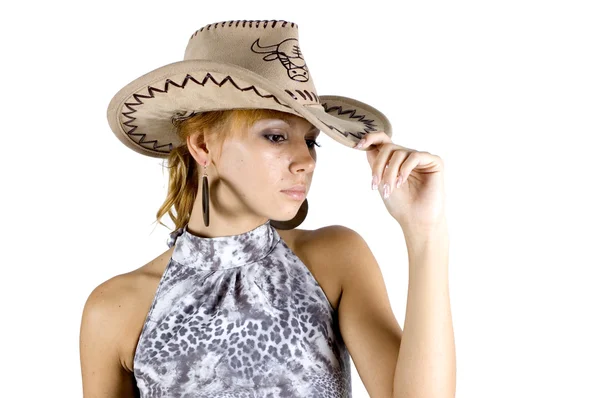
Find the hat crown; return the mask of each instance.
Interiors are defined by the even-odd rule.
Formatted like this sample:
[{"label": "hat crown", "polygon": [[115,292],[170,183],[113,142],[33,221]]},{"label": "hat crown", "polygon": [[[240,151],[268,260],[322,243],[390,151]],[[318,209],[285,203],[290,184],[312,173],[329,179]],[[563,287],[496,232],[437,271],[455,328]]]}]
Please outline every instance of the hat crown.
[{"label": "hat crown", "polygon": [[319,104],[319,99],[312,79],[300,48],[297,24],[291,22],[279,20],[235,20],[213,23],[205,26],[194,33],[190,38],[184,54],[184,60],[208,60],[232,64],[244,68],[265,78],[283,88],[287,94],[302,104]]}]

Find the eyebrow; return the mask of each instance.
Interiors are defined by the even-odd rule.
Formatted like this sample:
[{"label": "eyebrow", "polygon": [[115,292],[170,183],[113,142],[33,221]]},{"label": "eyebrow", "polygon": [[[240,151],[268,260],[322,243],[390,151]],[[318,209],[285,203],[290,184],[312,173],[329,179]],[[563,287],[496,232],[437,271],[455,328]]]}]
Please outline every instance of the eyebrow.
[{"label": "eyebrow", "polygon": [[[311,124],[311,126],[308,130],[308,132],[317,132],[315,133],[320,134],[320,129],[315,126]],[[283,118],[273,119],[274,120],[280,120],[287,124],[287,125],[291,127],[291,123],[292,124],[288,118],[282,117]]]}]

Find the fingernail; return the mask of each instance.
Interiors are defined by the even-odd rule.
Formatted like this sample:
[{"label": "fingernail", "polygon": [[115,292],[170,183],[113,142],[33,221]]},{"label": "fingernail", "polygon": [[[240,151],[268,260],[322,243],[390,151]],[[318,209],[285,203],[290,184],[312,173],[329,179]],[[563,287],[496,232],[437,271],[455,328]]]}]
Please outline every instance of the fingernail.
[{"label": "fingernail", "polygon": [[355,148],[362,148],[363,145],[365,141],[366,140],[362,139],[355,145]]},{"label": "fingernail", "polygon": [[386,198],[387,199],[390,195],[390,187],[388,183],[385,183],[384,186],[384,198]]},{"label": "fingernail", "polygon": [[373,175],[372,184],[372,190],[378,189],[377,188],[378,183],[378,179],[377,175]]},{"label": "fingernail", "polygon": [[401,186],[402,182],[402,175],[399,175],[396,186],[396,188],[399,188]]}]

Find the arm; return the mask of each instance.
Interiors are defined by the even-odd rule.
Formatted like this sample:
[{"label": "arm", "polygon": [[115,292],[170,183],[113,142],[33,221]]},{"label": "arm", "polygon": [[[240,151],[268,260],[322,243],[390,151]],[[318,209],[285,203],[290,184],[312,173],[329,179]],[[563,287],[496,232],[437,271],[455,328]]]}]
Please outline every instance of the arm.
[{"label": "arm", "polygon": [[83,311],[80,332],[80,357],[84,398],[111,398],[136,397],[136,389],[133,376],[122,364],[119,353],[120,330],[124,324],[124,311],[119,298],[124,296],[118,276],[103,283],[94,289],[86,301]]},{"label": "arm", "polygon": [[456,382],[455,348],[449,296],[448,261],[449,241],[445,219],[438,227],[425,231],[404,231],[409,257],[409,281],[407,305],[402,343],[400,347],[394,375],[394,397],[431,397],[450,398],[455,396]]},{"label": "arm", "polygon": [[342,292],[338,310],[339,326],[343,339],[358,373],[370,397],[377,398],[391,398],[392,393],[394,374],[402,339],[402,330],[395,317],[389,301],[385,283],[379,266],[367,244],[360,234],[349,228],[337,225],[328,227],[329,236],[327,248],[330,259],[336,259],[335,263],[341,276]]},{"label": "arm", "polygon": [[454,348],[448,296],[447,277],[447,237],[443,233],[426,236],[405,233],[409,256],[409,288],[404,330],[399,326],[392,311],[380,268],[365,240],[357,232],[342,226],[330,226],[328,244],[329,258],[335,258],[342,278],[342,294],[338,310],[341,333],[361,379],[371,397],[454,398],[455,384]]}]

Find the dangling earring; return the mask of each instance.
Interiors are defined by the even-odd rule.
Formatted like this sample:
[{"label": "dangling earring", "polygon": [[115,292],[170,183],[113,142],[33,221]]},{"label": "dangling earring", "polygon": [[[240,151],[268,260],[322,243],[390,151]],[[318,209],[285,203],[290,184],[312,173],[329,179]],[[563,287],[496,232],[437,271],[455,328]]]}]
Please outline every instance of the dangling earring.
[{"label": "dangling earring", "polygon": [[203,182],[202,189],[202,206],[204,222],[205,226],[209,227],[209,188],[207,175],[206,170],[206,166],[207,165],[203,164],[204,168]]}]

